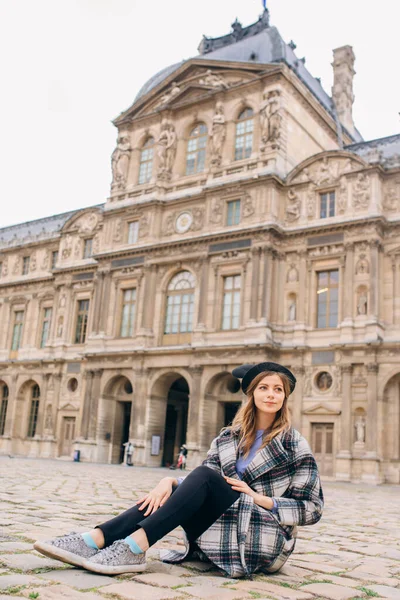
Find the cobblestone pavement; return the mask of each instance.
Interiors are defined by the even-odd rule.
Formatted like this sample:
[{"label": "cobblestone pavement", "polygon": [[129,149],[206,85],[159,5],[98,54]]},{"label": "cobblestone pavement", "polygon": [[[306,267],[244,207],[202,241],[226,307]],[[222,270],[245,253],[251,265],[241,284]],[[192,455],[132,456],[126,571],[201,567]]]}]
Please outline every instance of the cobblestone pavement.
[{"label": "cobblestone pavement", "polygon": [[176,530],[149,551],[147,572],[143,574],[111,577],[96,575],[41,556],[32,549],[32,542],[72,531],[84,531],[129,507],[133,499],[151,488],[161,477],[172,472],[167,470],[105,465],[96,465],[51,460],[21,459],[0,457],[0,600],[29,598],[41,600],[104,600],[108,598],[138,600],[188,599],[227,600],[259,598],[299,600],[318,599],[346,600],[371,597],[400,599],[400,486],[375,487],[324,482],[326,506],[323,518],[316,526],[300,528],[296,550],[280,572],[270,576],[257,576],[252,580],[228,580],[206,563],[186,562],[181,565],[168,565],[159,561],[158,552],[159,547],[178,547],[182,544],[180,531]]}]

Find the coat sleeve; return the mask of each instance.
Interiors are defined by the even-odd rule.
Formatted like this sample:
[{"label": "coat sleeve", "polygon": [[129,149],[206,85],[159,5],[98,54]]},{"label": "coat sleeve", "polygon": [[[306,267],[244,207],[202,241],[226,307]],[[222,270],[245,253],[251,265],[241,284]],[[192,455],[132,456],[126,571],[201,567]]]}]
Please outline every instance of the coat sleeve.
[{"label": "coat sleeve", "polygon": [[283,525],[292,526],[297,525],[302,526],[307,525],[311,525],[319,521],[322,515],[323,505],[323,494],[320,481],[317,464],[312,454],[306,454],[297,464],[289,486],[281,497],[274,497],[277,506],[279,522]]},{"label": "coat sleeve", "polygon": [[220,473],[221,473],[221,466],[218,448],[217,443],[218,437],[212,441],[209,451],[208,450],[206,459],[202,463],[203,466],[206,466]]}]

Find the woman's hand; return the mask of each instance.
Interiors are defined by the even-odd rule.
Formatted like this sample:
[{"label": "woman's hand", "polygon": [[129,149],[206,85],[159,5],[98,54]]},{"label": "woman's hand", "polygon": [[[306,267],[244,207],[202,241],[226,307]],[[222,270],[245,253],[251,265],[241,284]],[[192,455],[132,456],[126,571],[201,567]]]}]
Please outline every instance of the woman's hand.
[{"label": "woman's hand", "polygon": [[177,485],[177,480],[172,477],[166,477],[161,480],[154,489],[135,502],[136,506],[140,504],[139,509],[141,511],[148,507],[144,515],[146,517],[154,512],[165,503],[172,493],[173,485]]},{"label": "woman's hand", "polygon": [[256,497],[257,493],[252,490],[244,481],[237,479],[226,477],[224,477],[224,478],[230,486],[231,485],[232,489],[239,492],[248,494],[250,496],[254,498]]}]

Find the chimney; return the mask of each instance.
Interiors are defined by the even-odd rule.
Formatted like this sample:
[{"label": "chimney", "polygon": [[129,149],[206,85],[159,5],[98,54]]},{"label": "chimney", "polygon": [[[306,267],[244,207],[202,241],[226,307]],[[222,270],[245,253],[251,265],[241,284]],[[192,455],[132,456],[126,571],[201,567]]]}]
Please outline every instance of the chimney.
[{"label": "chimney", "polygon": [[354,101],[353,86],[353,79],[355,74],[354,67],[355,56],[351,46],[344,46],[333,50],[333,68],[334,80],[332,90],[332,97],[340,122],[351,134],[355,134],[355,127],[352,114],[352,106]]}]

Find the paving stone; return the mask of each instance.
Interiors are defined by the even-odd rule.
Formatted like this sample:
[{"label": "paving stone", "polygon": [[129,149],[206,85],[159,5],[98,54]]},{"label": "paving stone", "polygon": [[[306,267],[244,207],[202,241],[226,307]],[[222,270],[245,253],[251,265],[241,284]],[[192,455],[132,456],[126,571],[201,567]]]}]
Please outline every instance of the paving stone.
[{"label": "paving stone", "polygon": [[0,557],[0,561],[7,566],[13,569],[19,569],[25,571],[30,571],[42,568],[59,568],[62,564],[60,562],[49,558],[39,557],[41,555],[24,553],[25,554],[2,554]]},{"label": "paving stone", "polygon": [[[370,589],[379,594],[382,598],[386,598],[394,600],[400,600],[400,588],[393,588],[388,586],[380,585],[372,585],[367,587]],[[398,584],[400,584],[400,581],[398,581]]]},{"label": "paving stone", "polygon": [[263,593],[266,595],[272,595],[291,600],[305,600],[311,598],[312,596],[302,590],[296,590],[291,588],[257,580],[255,581],[241,581],[233,585],[237,590],[251,592]]},{"label": "paving stone", "polygon": [[302,589],[325,599],[334,600],[347,600],[355,596],[355,590],[351,588],[327,583],[316,583],[308,585],[302,586]]},{"label": "paving stone", "polygon": [[223,600],[234,600],[238,598],[244,598],[246,597],[251,598],[251,596],[245,593],[243,596],[242,591],[238,590],[234,590],[227,588],[219,588],[215,586],[204,583],[202,584],[179,588],[176,592],[184,592],[190,595],[200,599],[205,599],[210,600],[210,598],[217,598]]},{"label": "paving stone", "polygon": [[32,545],[27,543],[19,542],[2,542],[4,543],[0,543],[0,552],[15,551],[19,551],[32,550]]},{"label": "paving stone", "polygon": [[133,582],[124,582],[102,587],[99,591],[105,594],[114,594],[124,599],[131,600],[165,600],[177,598],[181,595],[181,589],[171,591],[132,581]]},{"label": "paving stone", "polygon": [[164,573],[143,573],[143,574],[135,576],[133,580],[143,583],[161,587],[172,587],[188,583],[188,578]]},{"label": "paving stone", "polygon": [[113,577],[102,575],[100,575],[79,569],[72,568],[68,569],[58,570],[45,573],[41,573],[41,577],[47,580],[56,581],[74,587],[81,589],[90,589],[108,585],[114,581]]},{"label": "paving stone", "polygon": [[10,587],[16,587],[25,585],[38,584],[42,583],[40,579],[34,576],[27,575],[23,574],[12,574],[0,576],[0,589],[4,590]]},{"label": "paving stone", "polygon": [[[73,600],[105,600],[102,596],[93,592],[82,592],[65,585],[51,585],[47,587],[31,588],[23,592],[28,598],[30,593],[39,593],[38,600],[60,600],[64,599]],[[7,600],[12,600],[14,596],[11,597],[7,596]]]}]

